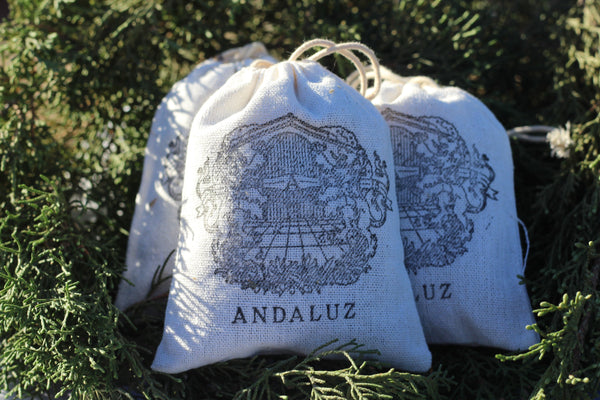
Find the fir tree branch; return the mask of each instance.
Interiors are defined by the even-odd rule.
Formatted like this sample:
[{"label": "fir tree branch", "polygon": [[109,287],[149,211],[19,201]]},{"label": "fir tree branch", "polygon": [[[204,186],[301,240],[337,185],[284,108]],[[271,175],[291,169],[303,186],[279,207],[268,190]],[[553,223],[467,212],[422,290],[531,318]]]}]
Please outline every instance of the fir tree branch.
[{"label": "fir tree branch", "polygon": [[[577,336],[579,343],[579,352],[575,354],[574,365],[575,370],[580,369],[581,365],[581,356],[586,347],[584,342],[588,333],[590,320],[594,311],[594,307],[590,305],[582,319]],[[600,257],[595,257],[590,262],[592,266],[591,273],[591,278],[589,284],[589,293],[595,294],[597,296],[598,281],[600,274]],[[592,251],[595,246],[591,246]]]}]

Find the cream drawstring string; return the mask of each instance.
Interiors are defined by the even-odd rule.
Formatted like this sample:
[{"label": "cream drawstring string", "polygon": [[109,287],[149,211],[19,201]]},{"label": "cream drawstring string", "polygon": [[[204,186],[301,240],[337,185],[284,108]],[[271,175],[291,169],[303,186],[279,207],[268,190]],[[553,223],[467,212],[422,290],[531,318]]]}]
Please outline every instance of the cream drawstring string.
[{"label": "cream drawstring string", "polygon": [[[360,88],[359,92],[366,98],[370,100],[374,98],[379,91],[381,83],[381,79],[379,73],[379,63],[373,51],[365,45],[355,42],[350,42],[337,44],[331,41],[323,39],[315,39],[305,43],[295,50],[289,58],[289,61],[295,61],[308,50],[315,47],[323,47],[325,48],[307,58],[308,60],[317,61],[326,56],[331,54],[338,53],[350,60],[354,65],[359,76]],[[368,81],[366,77],[366,68],[357,56],[351,52],[356,51],[363,53],[370,61],[372,70],[374,71],[374,85],[367,95]]]},{"label": "cream drawstring string", "polygon": [[507,134],[512,137],[529,142],[538,143],[543,143],[547,141],[545,134],[544,136],[530,135],[530,133],[544,133],[546,134],[556,129],[556,127],[541,125],[533,125],[531,126],[526,126],[518,127],[508,130]]},{"label": "cream drawstring string", "polygon": [[[538,143],[548,143],[551,149],[551,155],[560,158],[568,158],[573,141],[570,136],[571,125],[568,121],[564,128],[541,125],[525,126],[514,128],[507,131],[508,135],[527,142]],[[535,135],[530,135],[530,133],[545,133],[545,136]]]}]

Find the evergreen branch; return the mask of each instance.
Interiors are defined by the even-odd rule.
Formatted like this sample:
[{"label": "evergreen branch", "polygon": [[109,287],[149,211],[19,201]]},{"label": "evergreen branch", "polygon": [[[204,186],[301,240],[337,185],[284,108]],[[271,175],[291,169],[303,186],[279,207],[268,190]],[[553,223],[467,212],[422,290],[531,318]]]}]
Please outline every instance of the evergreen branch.
[{"label": "evergreen branch", "polygon": [[[333,341],[321,346],[299,362],[292,366],[297,357],[283,360],[268,369],[249,387],[237,393],[235,399],[243,399],[252,400],[266,398],[303,398],[337,400],[346,399],[414,399],[439,398],[439,384],[450,385],[451,381],[442,374],[433,373],[431,379],[423,376],[391,370],[379,372],[380,364],[364,361],[359,365],[355,362],[356,357],[371,356],[377,352],[373,350],[362,350],[362,346],[354,340],[332,349],[326,350],[338,341]],[[345,359],[346,368],[330,370],[317,370],[314,365],[325,358],[332,357]],[[427,395],[420,394],[423,389],[427,390]]]},{"label": "evergreen branch", "polygon": [[563,327],[557,331],[543,333],[536,326],[536,331],[540,333],[542,337],[540,342],[530,347],[528,352],[510,356],[502,355],[495,356],[502,361],[511,361],[526,360],[536,356],[541,361],[546,355],[553,354],[554,356],[535,387],[533,392],[539,397],[546,386],[550,386],[552,379],[556,379],[554,383],[563,389],[567,384],[571,388],[576,385],[589,383],[589,378],[576,378],[576,375],[582,373],[579,366],[582,349],[579,339],[580,326],[586,303],[591,299],[592,295],[582,295],[579,291],[572,300],[565,293],[560,304],[554,305],[547,302],[542,302],[539,309],[533,311],[541,318],[551,313],[559,313],[562,317]]},{"label": "evergreen branch", "polygon": [[[585,345],[584,341],[588,333],[590,320],[595,307],[589,306],[581,321],[577,335],[580,351],[574,355],[574,369],[580,369],[582,352],[584,351]],[[592,266],[590,283],[588,289],[590,293],[597,294],[598,282],[600,274],[600,257],[597,257],[589,261]],[[590,249],[594,249],[592,245]]]}]

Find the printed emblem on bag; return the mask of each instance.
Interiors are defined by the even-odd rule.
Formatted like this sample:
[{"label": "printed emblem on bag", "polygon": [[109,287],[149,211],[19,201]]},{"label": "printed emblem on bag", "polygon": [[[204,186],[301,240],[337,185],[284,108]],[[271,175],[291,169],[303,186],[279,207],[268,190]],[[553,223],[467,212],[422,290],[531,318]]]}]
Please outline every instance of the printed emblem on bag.
[{"label": "printed emblem on bag", "polygon": [[163,169],[159,176],[159,178],[164,190],[168,193],[171,198],[177,201],[181,201],[182,195],[183,174],[185,166],[185,159],[187,142],[179,136],[177,136],[168,143],[166,155],[162,157],[161,162]]},{"label": "printed emblem on bag", "polygon": [[[183,178],[185,167],[185,162],[188,134],[187,130],[186,133],[180,132],[167,144],[167,152],[161,159],[162,170],[159,174],[159,179],[163,190],[174,200],[178,202],[182,201],[182,194]],[[221,63],[228,62],[233,68],[230,74],[234,74],[244,67],[245,61],[228,61],[224,55],[220,54],[215,58]],[[168,107],[172,115],[169,119],[170,124],[177,124],[176,120],[171,121],[174,115],[181,113],[192,113],[192,110],[186,110],[183,106],[178,107],[172,104]],[[182,104],[178,102],[174,104]]]},{"label": "printed emblem on bag", "polygon": [[200,169],[196,189],[201,205],[196,209],[207,231],[214,234],[211,251],[216,268],[214,272],[229,283],[260,293],[319,293],[324,285],[351,285],[370,269],[368,262],[377,252],[377,235],[372,231],[385,223],[387,210],[391,210],[391,201],[388,196],[389,180],[385,163],[375,151],[371,160],[359,143],[354,133],[340,126],[315,127],[299,119],[291,113],[266,123],[242,126],[227,134],[215,157],[208,159]]},{"label": "printed emblem on bag", "polygon": [[470,151],[454,125],[440,117],[428,116],[416,117],[386,109],[382,114],[390,126],[394,156],[397,194],[405,256],[405,264],[408,269],[416,274],[420,268],[431,267],[444,267],[453,263],[457,257],[467,252],[466,244],[473,239],[474,228],[472,216],[484,210],[488,199],[496,200],[497,191],[490,187],[496,174],[489,164],[487,155],[479,153],[475,145]]}]

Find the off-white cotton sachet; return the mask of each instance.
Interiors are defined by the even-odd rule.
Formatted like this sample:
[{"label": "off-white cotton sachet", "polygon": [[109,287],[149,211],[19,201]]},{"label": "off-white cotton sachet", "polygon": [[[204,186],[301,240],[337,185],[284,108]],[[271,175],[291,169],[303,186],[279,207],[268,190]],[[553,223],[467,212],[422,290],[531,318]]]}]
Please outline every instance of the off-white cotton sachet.
[{"label": "off-white cotton sachet", "polygon": [[513,180],[513,165],[509,140],[505,130],[488,108],[475,97],[456,87],[440,87],[427,77],[400,78],[384,70],[385,81],[373,102],[390,126],[401,235],[404,243],[405,260],[427,341],[431,344],[455,344],[489,346],[512,350],[524,350],[539,340],[538,334],[525,328],[534,322],[526,287],[519,283],[524,270],[524,257],[521,246]]},{"label": "off-white cotton sachet", "polygon": [[163,337],[152,365],[155,370],[174,373],[225,360],[269,353],[291,353],[306,354],[335,338],[344,343],[353,339],[381,352],[380,360],[404,370],[427,371],[432,362],[419,321],[408,276],[402,263],[403,255],[395,194],[393,163],[388,125],[370,102],[319,63],[293,59],[276,64],[258,63],[237,72],[201,108],[192,124],[184,177],[180,232],[176,263],[166,311]]},{"label": "off-white cotton sachet", "polygon": [[[141,183],[136,199],[136,205],[130,232],[126,257],[126,270],[121,281],[115,304],[119,309],[123,310],[147,297],[152,288],[153,278],[159,278],[158,272],[162,272],[162,276],[167,278],[153,291],[157,294],[167,292],[169,285],[169,279],[174,263],[174,256],[168,257],[176,249],[179,227],[179,215],[181,204],[181,193],[186,150],[190,126],[196,113],[209,96],[237,71],[257,59],[264,59],[274,61],[261,43],[252,43],[243,47],[231,49],[198,65],[190,74],[175,84],[159,105],[154,117],[146,149]],[[158,270],[164,264],[164,270]]]}]

